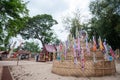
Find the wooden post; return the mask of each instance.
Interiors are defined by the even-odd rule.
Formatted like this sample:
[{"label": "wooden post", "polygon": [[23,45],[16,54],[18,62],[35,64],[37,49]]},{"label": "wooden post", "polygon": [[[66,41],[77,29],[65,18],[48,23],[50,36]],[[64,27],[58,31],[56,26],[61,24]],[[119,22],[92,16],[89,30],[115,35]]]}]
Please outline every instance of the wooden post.
[{"label": "wooden post", "polygon": [[19,55],[17,50],[17,67],[19,63]]},{"label": "wooden post", "polygon": [[19,57],[18,55],[17,62],[17,67],[19,63]]},{"label": "wooden post", "polygon": [[104,75],[105,65],[105,61],[103,61],[103,70],[102,68],[103,72],[103,77]]},{"label": "wooden post", "polygon": [[18,52],[20,49],[23,43],[21,42],[18,48],[17,53],[17,58],[18,56],[17,61],[17,65],[18,67],[19,60],[19,56]]},{"label": "wooden post", "polygon": [[50,62],[51,58],[51,53],[49,51],[48,55],[48,59]]},{"label": "wooden post", "polygon": [[115,68],[115,72],[116,74],[116,69],[115,60],[113,60],[114,68]]}]

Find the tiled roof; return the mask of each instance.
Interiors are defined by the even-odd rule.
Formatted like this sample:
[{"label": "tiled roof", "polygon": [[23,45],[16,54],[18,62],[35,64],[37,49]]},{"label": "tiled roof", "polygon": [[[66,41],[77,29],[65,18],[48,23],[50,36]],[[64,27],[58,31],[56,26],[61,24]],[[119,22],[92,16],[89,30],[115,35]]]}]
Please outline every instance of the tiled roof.
[{"label": "tiled roof", "polygon": [[45,44],[45,47],[48,52],[55,52],[56,51],[55,46],[51,45],[49,45]]}]

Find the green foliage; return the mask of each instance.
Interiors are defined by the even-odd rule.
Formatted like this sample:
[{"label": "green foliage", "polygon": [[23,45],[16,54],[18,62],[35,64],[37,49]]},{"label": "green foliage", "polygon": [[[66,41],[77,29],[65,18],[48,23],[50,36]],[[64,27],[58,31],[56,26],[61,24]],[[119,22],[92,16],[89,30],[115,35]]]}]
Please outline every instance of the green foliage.
[{"label": "green foliage", "polygon": [[18,50],[18,48],[14,48],[13,51],[13,52],[17,52]]},{"label": "green foliage", "polygon": [[39,44],[32,42],[25,42],[24,47],[23,45],[23,49],[34,53],[39,53],[40,51],[40,49]]},{"label": "green foliage", "polygon": [[108,43],[112,46],[113,49],[120,48],[120,29],[119,31],[120,25],[120,0],[94,0],[96,1],[92,1],[90,5],[90,10],[93,15],[93,19],[92,17],[90,24],[91,24],[91,31],[92,29],[91,33],[94,35],[98,34],[99,35],[104,39],[106,38]]},{"label": "green foliage", "polygon": [[4,46],[6,49],[9,42],[9,40],[12,36],[16,36],[19,31],[23,26],[25,23],[27,19],[28,18],[26,18],[28,14],[28,9],[27,11],[26,4],[28,3],[26,3],[21,0],[0,0],[0,44],[4,45]]},{"label": "green foliage", "polygon": [[54,34],[51,28],[53,25],[57,24],[57,21],[53,19],[51,15],[45,14],[41,14],[43,15],[39,15],[32,17],[34,18],[29,18],[28,22],[25,27],[26,28],[22,28],[24,29],[20,31],[20,33],[22,36],[22,37],[26,39],[27,37],[27,39],[31,38],[35,38],[40,40],[43,46],[45,46],[43,45],[49,43],[55,38],[53,36]]},{"label": "green foliage", "polygon": [[58,45],[59,45],[60,41],[59,39],[55,38],[54,39],[53,44]]}]

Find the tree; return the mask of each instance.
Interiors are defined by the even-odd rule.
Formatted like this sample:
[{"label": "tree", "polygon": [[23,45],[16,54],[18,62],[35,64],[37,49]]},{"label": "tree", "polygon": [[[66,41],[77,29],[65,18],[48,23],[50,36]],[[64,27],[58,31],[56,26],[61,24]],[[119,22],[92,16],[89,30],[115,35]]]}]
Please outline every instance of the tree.
[{"label": "tree", "polygon": [[20,29],[22,29],[20,28],[24,26],[23,25],[25,22],[27,18],[25,17],[28,15],[28,11],[26,7],[26,3],[25,3],[21,0],[1,0],[0,3],[0,45],[4,45],[3,46],[5,49],[5,51],[8,45],[9,41],[9,40],[11,37],[12,36],[16,36],[19,30]]},{"label": "tree", "polygon": [[57,21],[53,19],[51,15],[45,14],[41,14],[43,15],[38,15],[31,18],[29,18],[29,19],[25,27],[26,28],[22,28],[24,29],[20,31],[20,35],[21,34],[23,38],[28,38],[26,39],[33,38],[40,40],[43,46],[45,45],[43,44],[47,44],[51,42],[54,38],[54,36],[53,38],[54,34],[51,28],[53,25],[57,24]]},{"label": "tree", "polygon": [[53,44],[55,45],[59,45],[60,44],[60,40],[56,38],[55,37]]},{"label": "tree", "polygon": [[81,19],[80,10],[77,10],[77,11],[73,13],[73,17],[68,16],[68,17],[63,18],[63,23],[65,27],[65,29],[69,31],[72,35],[75,39],[77,35],[76,34],[77,31],[76,30],[80,31],[83,27],[81,24],[81,20],[80,22]]},{"label": "tree", "polygon": [[25,42],[23,48],[21,49],[25,50],[35,53],[39,53],[40,52],[40,48],[38,43],[30,42]]},{"label": "tree", "polygon": [[[120,48],[120,30],[118,30],[120,27],[120,0],[94,0],[96,1],[92,1],[90,4],[90,10],[93,16],[93,17],[91,20],[92,33],[93,32],[96,34],[100,35],[102,38],[107,40],[108,44],[110,44],[114,50],[118,48]],[[95,31],[97,32],[94,32]]]}]

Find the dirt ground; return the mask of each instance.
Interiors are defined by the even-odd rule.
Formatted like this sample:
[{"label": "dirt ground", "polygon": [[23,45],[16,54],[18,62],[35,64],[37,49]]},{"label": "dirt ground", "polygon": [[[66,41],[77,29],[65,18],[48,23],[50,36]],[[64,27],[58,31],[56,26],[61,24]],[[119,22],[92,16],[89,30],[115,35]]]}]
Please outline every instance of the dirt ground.
[{"label": "dirt ground", "polygon": [[52,62],[44,62],[46,63],[41,62],[27,61],[20,61],[18,67],[16,61],[0,61],[0,66],[7,66],[5,65],[9,66],[10,71],[13,79],[16,80],[120,80],[120,63],[116,63],[116,65],[117,73],[115,75],[100,77],[73,77],[67,76],[69,77],[65,76],[61,76],[51,73],[52,66]]}]

